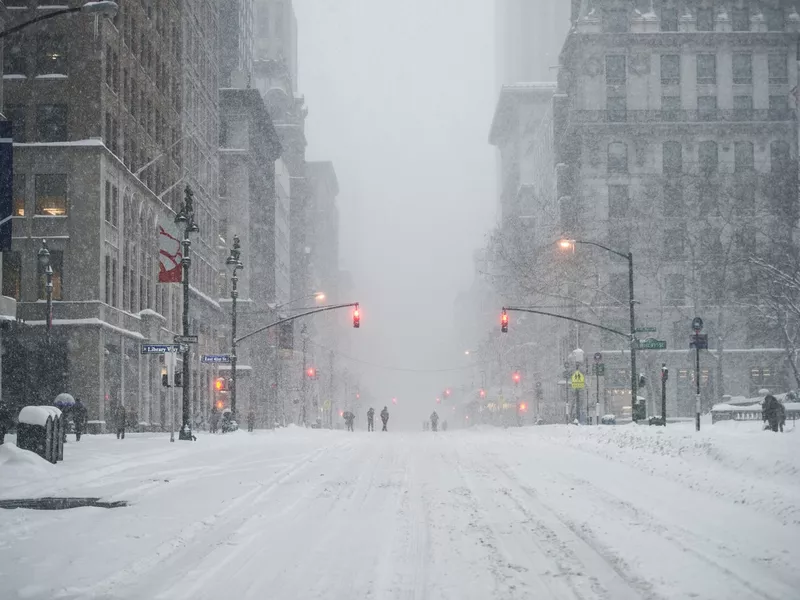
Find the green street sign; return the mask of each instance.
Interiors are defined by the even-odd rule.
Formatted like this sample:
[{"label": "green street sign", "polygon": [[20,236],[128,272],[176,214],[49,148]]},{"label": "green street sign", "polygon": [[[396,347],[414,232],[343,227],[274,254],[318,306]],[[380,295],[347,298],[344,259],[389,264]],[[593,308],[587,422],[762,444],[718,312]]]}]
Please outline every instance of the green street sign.
[{"label": "green street sign", "polygon": [[655,333],[658,329],[654,327],[637,327],[636,329],[635,327],[635,332],[640,333]]},{"label": "green street sign", "polygon": [[640,340],[638,343],[638,350],[667,350],[667,344],[665,340],[647,339],[645,340]]},{"label": "green street sign", "polygon": [[604,363],[598,363],[600,364],[596,364],[592,365],[592,374],[596,376],[604,376],[605,374],[605,367]]}]

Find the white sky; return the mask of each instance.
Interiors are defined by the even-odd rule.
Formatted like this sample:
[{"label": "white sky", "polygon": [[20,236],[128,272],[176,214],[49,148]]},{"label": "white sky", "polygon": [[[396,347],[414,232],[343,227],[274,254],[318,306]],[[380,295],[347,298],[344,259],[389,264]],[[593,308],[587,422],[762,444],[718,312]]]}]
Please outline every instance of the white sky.
[{"label": "white sky", "polygon": [[[452,311],[455,295],[472,281],[472,251],[482,246],[495,216],[495,154],[487,139],[494,108],[494,13],[492,0],[294,0],[299,32],[299,87],[309,109],[307,125],[308,160],[333,160],[340,184],[341,240],[340,264],[353,273],[363,314],[362,327],[353,340],[353,354],[370,362],[408,368],[433,369],[464,365],[463,349],[454,343]],[[348,369],[362,371],[370,388],[381,396],[374,404],[387,404],[393,395],[398,397],[397,413],[416,399],[415,418],[428,415],[437,391],[450,384],[456,375],[397,372],[350,363]]]}]

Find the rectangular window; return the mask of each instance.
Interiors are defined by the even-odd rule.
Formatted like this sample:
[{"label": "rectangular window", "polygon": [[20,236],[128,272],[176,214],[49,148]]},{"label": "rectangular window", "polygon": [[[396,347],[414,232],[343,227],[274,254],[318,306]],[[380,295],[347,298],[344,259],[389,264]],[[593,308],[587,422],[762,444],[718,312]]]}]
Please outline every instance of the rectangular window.
[{"label": "rectangular window", "polygon": [[23,104],[7,104],[4,109],[5,117],[12,122],[12,136],[14,142],[22,143],[26,142],[26,115],[27,107]]},{"label": "rectangular window", "polygon": [[23,35],[16,38],[12,37],[8,38],[4,45],[3,52],[3,75],[17,75],[28,76],[28,61],[25,49],[34,39]]},{"label": "rectangular window", "polygon": [[678,12],[676,8],[663,8],[661,11],[661,17],[660,30],[664,32],[678,32]]},{"label": "rectangular window", "polygon": [[749,7],[746,6],[742,8],[734,8],[732,12],[732,27],[733,31],[750,31],[750,14]]},{"label": "rectangular window", "polygon": [[785,29],[783,8],[778,6],[779,7],[764,6],[762,10],[766,19],[768,31],[782,31]]},{"label": "rectangular window", "polygon": [[661,55],[660,59],[661,63],[661,84],[680,84],[680,55]]},{"label": "rectangular window", "polygon": [[769,83],[774,84],[781,84],[788,83],[788,59],[786,54],[768,54],[768,65]]},{"label": "rectangular window", "polygon": [[18,301],[21,301],[21,282],[22,278],[21,261],[20,253],[16,251],[3,251],[3,258],[2,287],[2,295],[10,297]]},{"label": "rectangular window", "polygon": [[13,207],[12,214],[15,216],[25,216],[26,184],[26,177],[22,174],[14,174],[13,179]]},{"label": "rectangular window", "polygon": [[607,102],[608,120],[611,122],[625,122],[627,119],[627,102],[625,96],[613,96],[607,98]]},{"label": "rectangular window", "polygon": [[749,53],[734,53],[732,61],[733,81],[734,84],[752,84],[752,55]]},{"label": "rectangular window", "polygon": [[[63,283],[63,252],[59,250],[52,250],[51,248],[50,253],[49,264],[53,271],[52,281],[53,285],[52,300],[63,300],[63,295],[62,291]],[[47,298],[46,285],[47,279],[44,266],[37,260],[37,266],[39,282],[38,298],[41,300]]]},{"label": "rectangular window", "polygon": [[755,210],[755,185],[737,185],[733,187],[733,192],[736,210],[737,214],[743,214],[747,215],[752,214]]},{"label": "rectangular window", "polygon": [[111,291],[113,283],[112,277],[111,258],[108,254],[105,257],[105,302],[107,305],[111,305],[111,300],[112,298]]},{"label": "rectangular window", "polygon": [[747,95],[747,96],[742,95],[740,96],[734,96],[733,101],[733,105],[735,116],[737,119],[751,118],[753,106],[752,100],[752,96]]},{"label": "rectangular window", "polygon": [[42,104],[37,106],[37,120],[36,125],[38,142],[58,142],[67,141],[67,105],[63,104],[54,104],[52,105]]},{"label": "rectangular window", "polygon": [[754,170],[754,150],[752,142],[734,142],[734,154],[735,172],[746,172]]},{"label": "rectangular window", "polygon": [[606,58],[606,85],[621,85],[626,83],[626,55],[608,55]]},{"label": "rectangular window", "polygon": [[661,101],[662,116],[665,121],[674,121],[678,120],[681,108],[681,98],[678,96],[662,96]]},{"label": "rectangular window", "polygon": [[697,54],[697,84],[716,84],[716,55],[712,54]]},{"label": "rectangular window", "polygon": [[697,31],[714,31],[714,13],[712,8],[702,8],[697,10]]},{"label": "rectangular window", "polygon": [[610,247],[614,248],[621,253],[627,254],[630,250],[631,228],[629,223],[625,221],[610,221],[608,225],[608,237],[607,241]]},{"label": "rectangular window", "polygon": [[681,173],[683,165],[682,160],[682,147],[680,142],[664,142],[662,145],[662,164],[663,172],[671,174]]},{"label": "rectangular window", "polygon": [[684,228],[667,229],[664,233],[663,256],[667,259],[679,259],[684,257]]},{"label": "rectangular window", "polygon": [[118,295],[117,276],[118,268],[117,263],[117,259],[112,258],[112,282],[111,280],[112,300],[111,304],[114,308],[118,306]]},{"label": "rectangular window", "polygon": [[698,96],[698,106],[699,118],[702,120],[713,120],[716,118],[717,104],[717,96]]},{"label": "rectangular window", "polygon": [[666,276],[665,296],[667,303],[675,305],[682,305],[685,300],[685,279],[683,274],[670,274]]},{"label": "rectangular window", "polygon": [[603,12],[603,31],[610,33],[621,33],[629,31],[629,25],[628,10],[623,8],[621,9],[608,9]]},{"label": "rectangular window", "polygon": [[699,144],[699,152],[698,150],[700,172],[707,174],[717,172],[718,168],[718,145],[713,141],[704,141]]},{"label": "rectangular window", "polygon": [[36,75],[49,75],[54,74],[67,75],[67,43],[65,37],[57,35],[42,35],[37,37]]},{"label": "rectangular window", "polygon": [[777,113],[786,114],[788,111],[788,97],[783,95],[770,95],[769,98],[769,111]]},{"label": "rectangular window", "polygon": [[111,183],[107,180],[105,184],[104,209],[104,218],[106,222],[111,222],[111,210],[112,200]]},{"label": "rectangular window", "polygon": [[608,187],[608,212],[609,218],[624,218],[628,216],[629,204],[629,189],[627,185],[612,185]]},{"label": "rectangular window", "polygon": [[35,210],[35,215],[56,216],[62,216],[67,214],[67,176],[64,174],[55,174],[41,175],[35,175],[35,193],[36,197]]},{"label": "rectangular window", "polygon": [[667,181],[664,185],[664,198],[663,212],[665,217],[669,218],[680,217],[684,215],[685,209],[685,205],[683,195],[683,188],[680,181]]}]

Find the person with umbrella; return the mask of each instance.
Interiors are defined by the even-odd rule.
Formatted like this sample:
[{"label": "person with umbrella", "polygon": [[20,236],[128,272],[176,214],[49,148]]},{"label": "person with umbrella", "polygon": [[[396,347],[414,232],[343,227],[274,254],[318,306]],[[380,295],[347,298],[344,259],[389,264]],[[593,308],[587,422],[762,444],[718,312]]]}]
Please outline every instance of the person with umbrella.
[{"label": "person with umbrella", "polygon": [[62,424],[62,429],[63,441],[67,443],[67,424],[70,417],[72,417],[72,410],[75,404],[75,399],[71,394],[65,393],[61,393],[56,396],[53,404],[62,411],[62,416],[61,420]]}]

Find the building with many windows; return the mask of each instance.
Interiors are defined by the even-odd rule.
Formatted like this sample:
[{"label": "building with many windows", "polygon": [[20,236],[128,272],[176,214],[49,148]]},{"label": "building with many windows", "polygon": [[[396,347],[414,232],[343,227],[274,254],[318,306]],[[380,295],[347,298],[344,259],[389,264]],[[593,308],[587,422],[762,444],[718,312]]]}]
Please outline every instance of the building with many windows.
[{"label": "building with many windows", "polygon": [[[106,427],[116,406],[125,405],[130,420],[144,427],[167,427],[166,390],[161,387],[159,357],[145,357],[139,352],[142,341],[170,341],[181,328],[181,290],[178,284],[157,284],[159,265],[157,225],[174,218],[187,183],[194,187],[200,233],[193,241],[191,327],[202,339],[196,353],[218,351],[223,340],[207,323],[219,320],[217,248],[219,209],[217,205],[217,70],[216,61],[217,7],[208,1],[186,5],[170,0],[162,2],[124,2],[115,18],[68,15],[43,22],[7,39],[3,61],[4,113],[14,124],[15,173],[14,184],[14,235],[12,251],[4,256],[3,293],[18,300],[19,314],[26,324],[4,340],[3,398],[17,404],[49,403],[57,392],[68,391],[84,400],[95,429]],[[36,257],[46,239],[54,275],[54,318],[50,341],[46,340],[43,267]],[[8,6],[10,23],[26,21],[46,10],[59,10],[60,3],[16,0]],[[210,376],[193,359],[192,396],[198,419],[209,402]]]},{"label": "building with many windows", "polygon": [[[652,330],[638,335],[667,341],[667,350],[640,351],[638,371],[647,377],[640,394],[647,399],[649,415],[659,411],[653,401],[660,396],[659,371],[663,362],[671,368],[668,390],[670,414],[690,415],[694,410],[694,385],[699,376],[705,406],[727,394],[753,396],[761,388],[784,389],[788,367],[780,335],[758,317],[756,281],[747,267],[750,257],[772,246],[791,243],[791,225],[797,219],[797,47],[800,18],[794,2],[749,1],[645,2],[607,0],[575,3],[576,24],[562,48],[558,90],[554,102],[554,135],[557,170],[557,192],[563,233],[574,239],[599,242],[625,255],[630,250],[634,259],[637,325]],[[577,244],[564,271],[560,292],[572,314],[628,332],[628,262],[599,248]],[[562,347],[602,352],[606,364],[605,389],[606,411],[628,415],[631,407],[628,338],[577,325],[562,328]],[[697,374],[689,341],[692,317],[702,316],[710,344]]]}]

